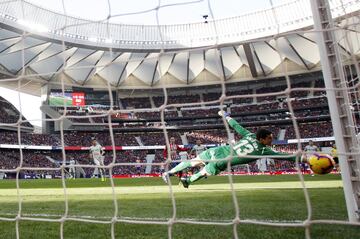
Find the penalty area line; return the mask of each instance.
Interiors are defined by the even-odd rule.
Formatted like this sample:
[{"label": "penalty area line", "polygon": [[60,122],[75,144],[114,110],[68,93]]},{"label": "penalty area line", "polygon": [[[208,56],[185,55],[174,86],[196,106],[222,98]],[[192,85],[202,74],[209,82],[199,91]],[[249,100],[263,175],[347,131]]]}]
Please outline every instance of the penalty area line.
[{"label": "penalty area line", "polygon": [[[148,221],[163,221],[165,222],[173,218],[162,218],[142,217],[116,217],[119,219],[131,220]],[[265,220],[267,219],[260,220],[256,219],[252,219],[246,218],[248,219],[242,219],[242,221],[256,221],[270,223],[302,223],[305,221],[303,220]],[[81,219],[106,220],[110,220],[114,218],[112,217],[101,216],[81,215],[69,215],[66,217],[71,218]],[[63,214],[48,214],[38,213],[40,214],[34,213],[36,214],[21,214],[21,216],[26,217],[33,217],[54,218],[60,218],[64,216]],[[177,218],[177,220],[194,221],[194,222],[198,221],[203,222],[209,222],[209,220],[208,219],[200,218]],[[0,215],[5,216],[11,217],[12,216],[16,217],[19,214],[11,213],[1,213]],[[224,223],[228,222],[232,222],[234,220],[224,220],[219,219],[215,220],[212,221],[214,221]]]}]

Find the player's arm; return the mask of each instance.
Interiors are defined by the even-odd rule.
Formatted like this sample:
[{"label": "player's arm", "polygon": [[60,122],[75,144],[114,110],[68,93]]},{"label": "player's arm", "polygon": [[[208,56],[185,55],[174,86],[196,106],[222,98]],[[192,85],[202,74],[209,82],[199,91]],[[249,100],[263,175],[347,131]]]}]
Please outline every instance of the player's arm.
[{"label": "player's arm", "polygon": [[177,150],[180,151],[188,151],[188,148],[184,147],[180,147],[179,145],[175,145],[177,146]]},{"label": "player's arm", "polygon": [[246,135],[252,134],[252,133],[240,125],[237,121],[230,117],[230,114],[224,111],[220,111],[217,113],[221,116],[224,116],[230,127],[234,129],[237,133],[243,137],[248,136]]},{"label": "player's arm", "polygon": [[103,157],[105,154],[105,148],[103,147],[102,146],[100,152]]},{"label": "player's arm", "polygon": [[[274,150],[268,147],[264,150],[264,155],[270,155],[271,157],[272,158],[282,160],[292,161],[295,162],[297,156],[292,154],[280,152]],[[301,157],[300,160],[300,162],[304,161],[303,157]],[[276,157],[278,156],[289,156],[287,157]]]}]

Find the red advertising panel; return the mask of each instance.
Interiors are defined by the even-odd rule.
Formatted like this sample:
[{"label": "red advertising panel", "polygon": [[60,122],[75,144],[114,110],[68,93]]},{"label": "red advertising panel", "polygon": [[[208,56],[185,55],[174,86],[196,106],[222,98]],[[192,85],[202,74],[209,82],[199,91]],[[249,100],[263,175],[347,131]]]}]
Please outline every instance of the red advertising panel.
[{"label": "red advertising panel", "polygon": [[75,106],[85,106],[85,93],[81,92],[73,92],[72,95],[72,105]]}]

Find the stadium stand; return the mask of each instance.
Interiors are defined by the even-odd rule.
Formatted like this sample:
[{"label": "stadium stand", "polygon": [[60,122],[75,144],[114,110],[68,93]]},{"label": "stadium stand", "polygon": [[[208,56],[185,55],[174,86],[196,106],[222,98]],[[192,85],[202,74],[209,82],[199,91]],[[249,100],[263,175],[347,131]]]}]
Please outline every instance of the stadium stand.
[{"label": "stadium stand", "polygon": [[[12,124],[17,123],[20,118],[20,114],[18,110],[9,102],[2,97],[0,97],[0,123]],[[28,122],[22,122],[21,126],[24,127],[33,128],[33,126]],[[22,121],[27,120],[24,117],[21,117]]]},{"label": "stadium stand", "polygon": [[[193,145],[199,139],[205,144],[227,144],[228,136],[223,126],[222,120],[217,114],[219,108],[218,104],[207,105],[206,102],[218,100],[221,95],[218,89],[210,88],[212,92],[195,91],[190,94],[178,94],[173,90],[168,98],[168,104],[199,103],[199,105],[174,109],[166,108],[165,113],[165,120],[168,127],[168,137],[175,137],[177,143]],[[286,140],[295,138],[295,132],[290,117],[286,95],[278,96],[235,98],[225,101],[228,110],[232,116],[254,133],[259,127],[266,127],[272,131],[276,140]],[[163,132],[160,128],[160,111],[147,112],[123,113],[116,113],[111,116],[112,122],[117,123],[113,125],[115,146],[165,146],[165,140]],[[331,137],[333,133],[331,123],[325,120],[330,116],[326,97],[316,92],[306,91],[292,91],[290,101],[299,123],[299,127],[302,138]],[[66,116],[75,124],[94,125],[98,124],[108,126],[108,116],[102,116],[87,118],[80,118],[86,116],[94,116],[106,113],[110,108],[105,105],[97,105],[89,107],[78,107],[70,106],[66,108]],[[95,137],[102,146],[112,146],[108,130],[96,131],[82,130],[64,131],[64,141],[65,147],[87,147],[91,145],[91,139]],[[21,133],[21,145],[42,146],[61,147],[61,138],[59,132],[55,131],[51,134]],[[24,165],[36,167],[54,167],[44,156],[49,156],[60,161],[63,159],[60,151],[32,150],[24,150]],[[164,100],[163,96],[147,96],[149,97],[119,98],[120,106],[114,106],[113,110],[128,109],[152,108],[152,100],[156,106],[162,105]],[[265,83],[250,85],[248,89],[237,89],[238,84],[234,84],[227,92],[227,96],[239,96],[283,91],[287,87],[283,81],[281,85],[271,86]],[[155,163],[163,162],[162,150],[130,150],[116,151],[116,162],[134,162],[138,160],[145,163],[147,154],[155,154]],[[0,100],[1,121],[14,123],[18,120],[19,114],[13,106],[3,99]],[[20,160],[18,156],[11,158],[11,155],[18,155],[19,151],[15,150],[3,149],[4,153],[0,157],[0,164],[2,168],[15,168]],[[66,152],[67,159],[74,158],[81,164],[89,163],[87,150],[74,149]],[[18,144],[17,132],[6,130],[1,130],[0,135],[1,143],[14,145]],[[298,79],[292,83],[292,88],[322,87],[323,83],[318,79],[311,81],[302,81]],[[121,166],[114,168],[114,173],[123,174],[144,173],[145,167],[140,169],[133,166]],[[282,162],[275,162],[274,169],[281,170],[292,169],[293,165]],[[296,151],[296,145],[278,145],[276,149],[286,152],[292,152]],[[105,165],[113,161],[112,151],[107,151],[105,157]],[[62,116],[64,113],[64,107],[58,106],[50,106]],[[153,165],[150,173],[158,173],[162,171],[162,167]],[[253,164],[248,166],[251,172],[255,172],[259,169]],[[86,175],[91,175],[93,169],[85,168]],[[59,172],[49,172],[54,177],[59,176]],[[245,170],[240,167],[233,170]],[[234,134],[236,140],[238,136]]]}]

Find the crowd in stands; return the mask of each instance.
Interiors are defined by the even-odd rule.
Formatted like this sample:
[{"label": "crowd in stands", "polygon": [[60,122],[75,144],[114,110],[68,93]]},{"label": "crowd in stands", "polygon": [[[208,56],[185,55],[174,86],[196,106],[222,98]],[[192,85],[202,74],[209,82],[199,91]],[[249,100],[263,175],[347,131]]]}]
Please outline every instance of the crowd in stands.
[{"label": "crowd in stands", "polygon": [[316,96],[322,96],[326,95],[325,86],[323,79],[317,79],[316,81],[315,79],[314,88],[320,88],[320,90],[313,91],[313,95]]},{"label": "crowd in stands", "polygon": [[252,103],[254,98],[250,95],[253,93],[253,90],[251,89],[245,89],[247,90],[231,91],[227,92],[226,96],[243,96],[248,95],[250,96],[244,97],[232,98],[232,103],[235,104],[250,104]]},{"label": "crowd in stands", "polygon": [[189,110],[191,109],[186,110],[182,110],[182,115],[185,117],[195,117],[202,116],[200,117],[216,116],[218,111],[219,111],[219,108],[212,108],[210,109],[203,109]]},{"label": "crowd in stands", "polygon": [[149,108],[153,107],[151,105],[150,98],[148,97],[139,97],[133,98],[130,97],[126,98],[121,98],[120,101],[122,105],[125,109],[129,109],[138,108],[138,109],[145,108]]},{"label": "crowd in stands", "polygon": [[[242,122],[246,122],[246,114],[252,114],[248,121],[259,121],[272,120],[285,115],[273,115],[272,117],[266,116],[264,118],[265,112],[272,110],[285,110],[289,108],[288,98],[277,98],[272,97],[272,99],[261,99],[254,103],[249,101],[245,103],[247,98],[239,98],[231,99],[230,102],[224,102],[224,105],[229,107],[229,111],[232,115],[241,114],[243,118]],[[164,117],[168,125],[174,125],[181,126],[182,124],[189,125],[196,119],[205,119],[209,117],[217,117],[217,112],[219,108],[219,103],[217,107],[206,105],[207,106],[188,107],[168,108],[164,111]],[[297,111],[295,116],[299,117],[302,115],[305,117],[310,114],[315,117],[318,113],[307,108],[315,109],[316,107],[324,113],[327,109],[327,99],[323,96],[318,97],[302,98],[291,98],[290,105],[291,103],[293,109]],[[79,110],[75,110],[70,107],[67,112],[69,119],[76,123],[104,123],[108,122],[108,117],[104,116],[85,118],[77,118],[73,116],[83,117],[87,115],[93,116],[102,112],[106,113],[106,109]],[[160,120],[160,111],[140,111],[142,112],[118,113],[111,116],[114,123],[116,119],[149,120]],[[197,102],[199,98],[193,95],[181,97],[169,97],[169,100],[173,98],[173,103],[180,103],[188,100]],[[262,89],[258,89],[258,91],[271,92],[278,90],[283,90],[284,86]],[[251,90],[241,90],[239,91],[230,91],[229,96],[236,93],[239,94],[251,94]],[[213,99],[210,97],[219,97],[220,95],[216,93],[206,93],[208,98],[204,99],[205,102]],[[175,120],[183,117],[188,120],[196,118],[190,122]],[[153,97],[157,103],[163,99],[163,97]],[[254,112],[264,113],[254,118]],[[54,107],[61,113],[62,113],[62,107]],[[124,127],[124,124],[119,124],[114,127]],[[304,87],[304,84],[300,84],[295,87]],[[243,101],[239,103],[233,103],[237,100]],[[145,98],[136,98],[144,100]],[[284,116],[288,118],[289,114]],[[301,110],[307,112],[300,112]]]},{"label": "crowd in stands", "polygon": [[[101,145],[106,146],[112,145],[111,140],[110,134],[109,132],[105,133],[105,132],[98,133],[90,132],[92,133],[86,132],[78,132],[72,131],[74,132],[65,133],[64,136],[64,141],[65,145],[70,146],[90,146],[91,144],[92,139],[95,138]],[[136,140],[136,135],[131,133],[127,134],[120,134],[114,133],[113,136],[115,145],[120,146],[130,146],[139,145]]]},{"label": "crowd in stands", "polygon": [[269,102],[274,101],[276,100],[278,96],[284,96],[284,94],[279,94],[283,91],[288,87],[285,85],[280,85],[282,86],[267,87],[263,87],[259,89],[256,89],[256,94],[266,94],[277,93],[273,95],[262,96],[258,96],[257,98],[257,102]]},{"label": "crowd in stands", "polygon": [[[57,146],[61,145],[61,142],[59,137],[55,135],[43,134],[22,133],[20,133],[20,138],[22,146],[23,145],[40,145],[38,146],[44,145],[48,145]],[[18,133],[15,131],[3,131],[1,132],[0,133],[0,140],[1,144],[19,144]]]},{"label": "crowd in stands", "polygon": [[[200,140],[205,144],[225,144],[229,142],[229,136],[224,128],[210,129],[199,128],[187,130],[175,126],[222,125],[224,121],[218,116],[219,104],[206,104],[206,102],[219,100],[222,94],[218,91],[198,94],[174,95],[168,95],[167,104],[180,104],[178,108],[165,108],[165,124],[169,126],[168,137],[174,137],[177,144],[195,144],[196,140]],[[288,104],[285,94],[255,97],[251,94],[278,93],[283,91],[287,88],[286,84],[278,86],[270,86],[254,89],[238,89],[233,88],[225,93],[232,99],[226,99],[224,104],[228,106],[227,110],[241,123],[261,122],[260,126],[246,127],[253,133],[262,125],[273,132],[275,139],[279,138],[281,132],[286,134],[280,140],[296,138],[294,127],[289,123],[278,125],[269,125],[268,121],[291,119],[291,114],[287,112]],[[294,116],[299,119],[308,117],[329,116],[327,100],[324,96],[325,91],[312,91],[311,87],[324,88],[323,80],[319,80],[312,82],[303,82],[291,84],[292,88],[311,88],[308,90],[292,90],[290,96],[295,98],[290,101],[294,111]],[[155,163],[163,163],[162,150],[150,150],[116,151],[115,163],[134,163],[134,165],[126,165],[116,166],[113,170],[113,174],[132,174],[145,172],[146,166],[136,166],[134,162],[138,164],[145,163],[147,154],[155,154]],[[115,146],[146,146],[165,145],[164,131],[150,132],[143,132],[139,131],[127,132],[114,131],[113,135]],[[103,146],[112,146],[110,132],[64,131],[64,146],[90,146],[93,137]],[[113,115],[112,119],[139,119],[137,123],[121,123],[119,127],[128,128],[139,128],[143,127],[154,128],[159,127],[160,111],[149,112],[143,111],[124,114]],[[23,167],[55,167],[53,163],[45,157],[49,156],[57,160],[63,159],[60,151],[23,150]],[[85,118],[80,118],[76,116],[98,115],[109,110],[105,107],[94,107],[88,108],[68,107],[66,114],[73,123],[104,123],[108,121],[108,116]],[[333,135],[331,122],[324,120],[315,120],[308,122],[302,122],[298,123],[301,138],[328,137]],[[61,146],[61,138],[59,133],[49,135],[45,134],[34,134],[21,132],[20,136],[22,145],[40,145]],[[148,97],[126,98],[120,99],[121,105],[126,109],[152,108],[152,100],[157,108],[164,104],[164,96],[150,96]],[[0,149],[0,169],[14,169],[20,165],[20,150]],[[8,102],[0,97],[0,123],[16,123],[19,118],[19,112]],[[76,159],[79,164],[90,164],[88,151],[66,151],[66,159]],[[19,144],[17,131],[1,130],[0,135],[0,144]],[[293,168],[293,164],[287,162],[274,160],[273,170]],[[280,145],[275,148],[280,151],[291,153],[297,151],[297,145]],[[256,173],[257,167],[253,162],[249,167],[238,166],[233,170],[249,170]],[[114,161],[113,151],[107,151],[105,157],[105,166]],[[152,166],[151,172],[158,173],[164,169],[160,166]],[[60,171],[50,171],[46,173],[59,177]],[[93,168],[84,168],[87,175],[91,175]],[[63,107],[54,107],[59,113],[63,115]],[[191,108],[185,103],[199,103]],[[268,110],[279,110],[269,114]],[[239,139],[238,135],[234,133],[235,140]],[[246,96],[232,98],[230,96]],[[115,110],[120,108],[114,106]],[[31,126],[29,123],[23,125]]]},{"label": "crowd in stands", "polygon": [[[159,111],[156,111],[152,112],[137,112],[135,113],[135,117],[139,119],[160,119],[160,113]],[[178,114],[179,113],[175,110],[165,110],[164,113],[164,117],[167,118],[174,118],[179,117]]]},{"label": "crowd in stands", "polygon": [[227,142],[228,136],[225,130],[215,130],[210,132],[208,131],[198,131],[190,132],[186,134],[189,144],[195,144],[196,142],[196,140],[202,140],[200,141],[206,144],[223,144]]},{"label": "crowd in stands", "polygon": [[[302,138],[325,137],[328,137],[333,135],[332,123],[330,122],[325,121],[323,122],[317,122],[316,124],[312,123],[311,124],[307,123],[302,123],[298,125],[301,139]],[[288,129],[287,127],[285,138],[287,139],[291,139],[296,138],[295,135],[295,131],[293,127],[289,127]]]},{"label": "crowd in stands", "polygon": [[[16,168],[19,167],[25,168],[20,171],[20,177],[25,174],[30,175],[36,175],[36,177],[43,177],[44,174],[54,177],[61,177],[61,170],[58,169],[63,162],[63,156],[60,150],[55,151],[37,150],[22,150],[22,159],[21,161],[20,151],[15,149],[2,149],[0,156],[0,169],[5,170],[15,170],[12,172],[7,172],[14,177]],[[112,163],[119,164],[112,168],[112,174],[115,175],[138,174],[144,174],[147,166],[147,162],[146,158],[148,154],[154,154],[155,156],[153,163],[150,167],[150,173],[161,173],[164,169],[165,165],[161,165],[164,161],[163,154],[163,150],[155,150],[150,151],[146,150],[127,150],[125,151],[116,151],[115,158],[114,161],[113,151],[106,151],[104,161],[104,165],[108,165]],[[92,167],[86,167],[93,165],[93,161],[89,156],[89,151],[85,150],[79,151],[66,151],[65,156],[65,165],[69,166],[69,160],[75,160],[77,165],[81,165],[87,177],[93,176],[94,168]],[[295,165],[292,161],[272,160],[271,163],[270,171],[288,171],[286,170],[294,171]],[[232,171],[239,172],[246,172],[255,173],[260,172],[256,162],[253,162],[248,165],[240,165],[232,168]],[[279,145],[273,147],[280,152],[294,153],[297,151],[297,144],[292,144],[290,145]],[[107,173],[105,174],[109,174],[109,169],[106,169]],[[181,160],[180,156],[177,160]],[[49,168],[53,169],[55,170],[49,170]],[[52,161],[47,158],[48,156]]]},{"label": "crowd in stands", "polygon": [[[35,174],[40,175],[45,173],[54,177],[61,177],[61,171],[59,170],[35,169],[38,168],[53,168],[51,169],[59,168],[63,161],[62,151],[31,150],[22,150],[22,162],[21,164],[20,150],[8,149],[5,150],[1,150],[0,161],[0,169],[7,170],[15,169],[18,167],[27,168],[20,171],[20,175],[25,174]],[[138,166],[134,163],[146,163],[147,150],[138,150],[136,151],[116,151],[115,163],[132,163],[135,165],[121,165],[113,168],[113,174],[124,174],[145,173],[145,165],[140,165],[140,172]],[[69,166],[69,161],[73,159],[77,164],[84,165],[94,165],[92,160],[89,156],[89,151],[66,151],[66,157],[65,164]],[[105,155],[104,165],[107,165],[113,162],[113,158],[112,151],[108,151]],[[89,167],[83,167],[87,177],[91,177],[95,168]],[[49,160],[45,157],[49,157],[55,161],[55,162]],[[26,169],[28,168],[35,168],[33,169]]]},{"label": "crowd in stands", "polygon": [[[177,96],[172,95],[168,95],[167,98],[167,105],[172,104],[178,104],[195,103],[199,103],[200,101],[200,95],[192,95],[188,94],[190,95],[175,95]],[[165,102],[165,97],[161,96],[154,96],[156,97],[152,97],[156,107],[158,107],[164,104]]]},{"label": "crowd in stands", "polygon": [[[45,173],[54,177],[59,176],[62,174],[59,170],[31,169],[27,169],[28,168],[56,168],[56,166],[45,157],[54,154],[50,151],[28,150],[22,150],[22,159],[19,150],[9,149],[2,149],[0,156],[0,169],[7,170],[13,170],[19,167],[25,167],[26,169],[20,170],[20,177],[22,177],[21,175],[26,174],[31,175],[36,174],[40,175]],[[13,172],[8,172],[9,175],[15,175],[15,171]]]},{"label": "crowd in stands", "polygon": [[78,112],[74,111],[73,111],[66,112],[66,115],[70,117],[67,118],[75,123],[90,123],[90,121],[88,117],[85,116],[89,115],[85,112]]},{"label": "crowd in stands", "polygon": [[[142,134],[140,137],[144,145],[165,145],[165,140],[164,133],[162,132],[151,132],[153,133]],[[182,144],[182,141],[179,133],[175,132],[168,132],[168,138],[173,137],[175,138],[175,140],[178,144]]]},{"label": "crowd in stands", "polygon": [[[212,144],[219,144],[227,142],[228,137],[226,131],[223,129],[214,130],[202,130],[180,131],[168,131],[168,137],[174,137],[179,144],[184,144],[180,136],[181,135],[185,135],[189,144],[193,144],[198,139],[202,140],[202,142]],[[138,146],[142,144],[145,145],[165,145],[165,139],[164,134],[161,130],[160,132],[134,133],[113,133],[114,142],[116,146]],[[95,138],[103,145],[109,146],[113,144],[110,136],[110,132],[91,132],[72,131],[68,132],[64,132],[64,146],[91,146],[91,138]],[[328,137],[333,135],[332,126],[331,122],[321,121],[316,122],[306,123],[298,123],[301,138],[323,137]],[[42,134],[20,133],[21,145],[34,145],[61,146],[61,136],[58,134],[46,135],[48,134]],[[296,138],[295,131],[293,125],[268,125],[263,127],[265,127],[273,132],[275,139],[277,139],[279,134],[279,130],[282,129],[286,132],[284,139],[292,139]],[[0,132],[0,140],[2,144],[19,144],[17,132],[5,131]],[[251,132],[255,132],[260,126],[255,127],[247,127]],[[310,113],[305,116],[311,116],[311,111]]]},{"label": "crowd in stands", "polygon": [[[0,97],[0,123],[11,124],[17,123],[19,121],[19,117],[20,113],[13,105],[2,97]],[[24,127],[28,127],[32,128],[32,125],[28,122],[22,122],[21,126]],[[23,116],[22,119],[23,121],[26,120]]]},{"label": "crowd in stands", "polygon": [[306,98],[309,94],[310,92],[307,90],[298,90],[295,88],[307,88],[311,87],[311,86],[310,82],[301,82],[297,83],[292,83],[291,86],[291,90],[290,97],[293,98]]}]

